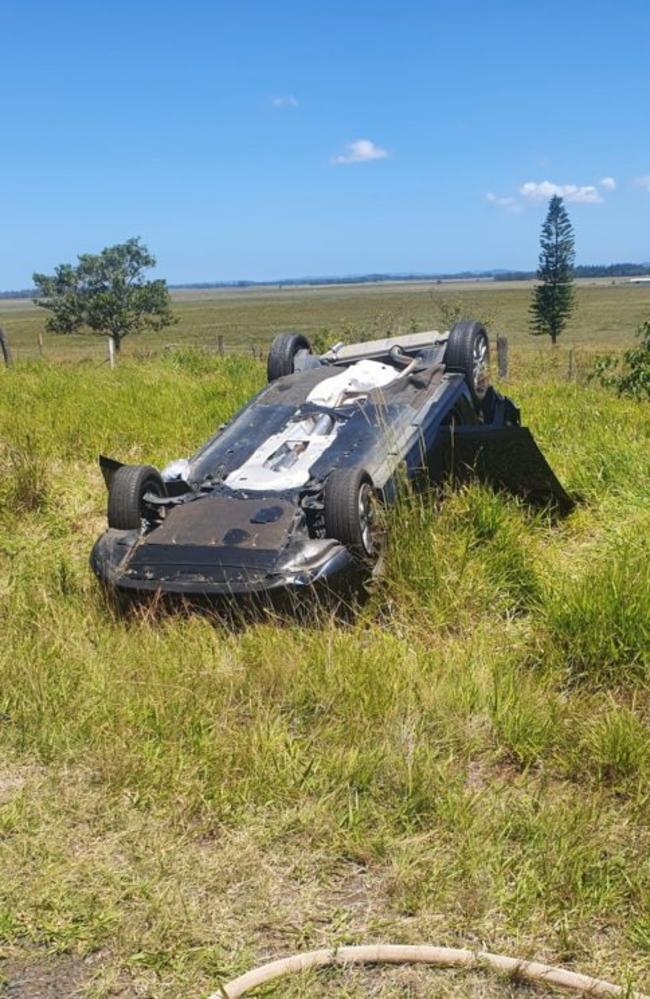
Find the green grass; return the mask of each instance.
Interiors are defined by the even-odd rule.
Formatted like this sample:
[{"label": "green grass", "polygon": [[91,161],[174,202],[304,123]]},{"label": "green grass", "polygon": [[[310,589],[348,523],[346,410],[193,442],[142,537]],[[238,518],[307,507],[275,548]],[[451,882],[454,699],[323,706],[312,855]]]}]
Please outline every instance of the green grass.
[{"label": "green grass", "polygon": [[[396,333],[443,327],[442,301],[452,306],[460,300],[467,314],[489,323],[494,333],[507,334],[516,352],[538,357],[540,366],[549,367],[548,343],[528,335],[531,282],[461,282],[448,284],[402,283],[344,286],[191,291],[174,293],[174,310],[179,324],[160,332],[127,339],[123,347],[127,354],[158,352],[168,343],[216,345],[217,337],[221,335],[227,348],[248,350],[250,346],[265,347],[276,332],[294,328],[331,340],[359,336],[383,336],[388,329]],[[619,350],[631,344],[635,330],[650,312],[650,288],[619,280],[615,283],[599,280],[577,282],[577,312],[560,341],[555,363],[567,368],[566,348],[578,348],[577,362],[580,367],[580,352]],[[45,313],[25,300],[0,301],[0,325],[4,326],[18,358],[38,357],[37,335],[44,330]],[[44,349],[48,358],[91,358],[101,363],[107,350],[101,338],[89,336],[60,337],[45,334]]]},{"label": "green grass", "polygon": [[[565,485],[584,499],[572,517],[560,524],[476,485],[444,498],[407,497],[390,517],[392,542],[385,575],[364,605],[342,618],[323,605],[305,617],[263,615],[255,620],[228,622],[211,615],[147,609],[123,617],[107,604],[88,569],[88,550],[104,523],[105,495],[96,460],[98,452],[157,464],[193,449],[264,381],[263,364],[240,356],[221,360],[187,352],[160,359],[126,360],[115,373],[91,364],[22,364],[0,374],[0,945],[9,967],[72,956],[81,961],[85,994],[171,997],[207,994],[220,980],[268,957],[323,944],[385,940],[466,945],[544,959],[650,989],[649,740],[650,557],[648,407],[596,389],[535,377],[512,384],[512,393]],[[403,970],[311,975],[267,995],[317,997],[337,986],[341,995],[522,995],[523,988],[472,975]]]}]

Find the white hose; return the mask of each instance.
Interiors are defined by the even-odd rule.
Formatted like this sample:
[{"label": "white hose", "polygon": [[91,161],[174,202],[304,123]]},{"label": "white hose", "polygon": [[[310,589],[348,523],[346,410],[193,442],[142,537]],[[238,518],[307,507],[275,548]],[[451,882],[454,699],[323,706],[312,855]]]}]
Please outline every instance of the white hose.
[{"label": "white hose", "polygon": [[287,975],[301,972],[313,968],[336,965],[392,963],[422,963],[444,967],[462,967],[472,969],[490,968],[517,978],[597,996],[624,995],[630,999],[650,999],[646,994],[628,992],[626,988],[605,981],[536,962],[507,957],[486,952],[426,945],[413,946],[403,945],[365,945],[316,950],[273,961],[246,973],[227,983],[211,995],[208,999],[237,999],[255,988]]}]

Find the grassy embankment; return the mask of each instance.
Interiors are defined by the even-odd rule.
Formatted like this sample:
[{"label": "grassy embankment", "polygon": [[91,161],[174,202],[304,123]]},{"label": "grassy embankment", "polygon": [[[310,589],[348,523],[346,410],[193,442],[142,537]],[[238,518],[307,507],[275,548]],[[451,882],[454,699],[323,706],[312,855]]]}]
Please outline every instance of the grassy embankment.
[{"label": "grassy embankment", "polygon": [[[190,451],[262,382],[263,366],[247,358],[213,359],[188,354],[123,365],[115,373],[92,365],[21,365],[0,373],[0,944],[7,978],[20,984],[33,970],[58,977],[58,995],[71,995],[74,982],[92,996],[197,997],[255,961],[313,945],[384,940],[467,945],[546,959],[650,989],[649,679],[650,613],[648,407],[592,389],[537,378],[515,382],[511,390],[563,482],[584,500],[567,522],[556,524],[476,485],[438,504],[431,498],[407,502],[394,519],[387,576],[368,603],[345,624],[315,612],[313,622],[269,618],[236,628],[202,615],[114,615],[89,575],[87,551],[103,525],[105,494],[95,462],[98,451],[153,464]],[[308,976],[273,993],[281,996],[361,995],[520,995],[523,989],[467,975],[405,970]]]}]

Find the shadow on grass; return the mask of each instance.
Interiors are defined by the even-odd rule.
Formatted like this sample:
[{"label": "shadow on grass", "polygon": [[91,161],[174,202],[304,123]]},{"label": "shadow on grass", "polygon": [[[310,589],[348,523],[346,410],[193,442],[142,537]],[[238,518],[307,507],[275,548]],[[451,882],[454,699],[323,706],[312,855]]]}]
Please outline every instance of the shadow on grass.
[{"label": "shadow on grass", "polygon": [[335,588],[322,583],[296,589],[284,588],[252,594],[212,595],[185,595],[160,592],[142,593],[115,590],[98,584],[99,597],[114,618],[130,623],[160,623],[171,618],[187,618],[198,615],[233,634],[239,634],[253,625],[271,622],[278,627],[299,625],[304,628],[320,630],[327,624],[352,625],[374,596],[376,587],[370,573],[361,567]]}]

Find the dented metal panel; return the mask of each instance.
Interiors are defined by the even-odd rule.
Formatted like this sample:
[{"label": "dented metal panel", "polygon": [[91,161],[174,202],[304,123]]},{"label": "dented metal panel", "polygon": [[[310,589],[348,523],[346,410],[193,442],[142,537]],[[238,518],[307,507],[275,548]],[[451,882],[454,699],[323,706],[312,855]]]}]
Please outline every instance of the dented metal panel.
[{"label": "dented metal panel", "polygon": [[539,506],[554,506],[563,514],[569,513],[575,506],[575,502],[562,486],[543,455],[528,428],[516,426],[490,428],[480,425],[476,427],[445,428],[441,433],[440,447],[446,472],[455,475],[458,482],[473,477],[479,478],[493,486],[521,496],[529,502]]}]

